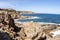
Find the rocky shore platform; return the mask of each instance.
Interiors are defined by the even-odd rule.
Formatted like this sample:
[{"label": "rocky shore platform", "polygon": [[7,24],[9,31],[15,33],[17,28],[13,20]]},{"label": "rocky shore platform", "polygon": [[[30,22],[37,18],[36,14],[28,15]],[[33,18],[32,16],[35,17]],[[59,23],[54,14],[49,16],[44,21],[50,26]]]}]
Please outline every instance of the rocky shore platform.
[{"label": "rocky shore platform", "polygon": [[[34,22],[25,22],[27,23],[20,24],[16,24],[17,26],[22,27],[21,31],[19,31],[23,33],[20,33],[19,33],[21,38],[23,38],[25,40],[60,40],[59,36],[60,38],[59,34],[60,35],[60,33],[59,29],[60,31],[60,25],[52,24],[43,24],[39,23],[41,24]],[[57,31],[57,33],[52,33],[55,32],[56,32]],[[21,36],[25,35],[24,36],[24,37]],[[58,34],[58,30],[59,31],[59,32]],[[23,32],[22,31],[23,29]],[[54,37],[54,35],[55,35],[55,36]]]},{"label": "rocky shore platform", "polygon": [[[59,30],[60,30],[60,25],[52,24],[41,24],[34,22],[27,22],[23,24],[17,24],[19,23],[16,24],[15,22],[15,27],[13,26],[14,27],[10,26],[9,28],[9,24],[5,25],[2,23],[0,23],[0,34],[1,32],[4,33],[0,35],[1,38],[0,39],[3,40],[60,40],[60,36],[58,35],[54,36],[52,36],[56,34],[51,33]],[[12,22],[11,23],[12,25]],[[18,29],[19,29],[19,30],[18,31]],[[1,37],[2,36],[4,37]]]}]

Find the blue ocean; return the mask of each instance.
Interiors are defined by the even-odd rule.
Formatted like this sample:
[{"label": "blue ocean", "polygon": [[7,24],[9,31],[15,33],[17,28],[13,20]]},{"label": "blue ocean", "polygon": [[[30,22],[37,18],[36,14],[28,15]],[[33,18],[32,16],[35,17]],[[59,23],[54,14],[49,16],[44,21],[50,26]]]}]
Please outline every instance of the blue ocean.
[{"label": "blue ocean", "polygon": [[60,14],[48,14],[38,13],[40,14],[37,13],[35,14],[20,14],[23,16],[34,16],[31,18],[26,18],[18,20],[18,21],[25,22],[33,21],[34,22],[42,22],[51,23],[55,23],[60,24]]}]

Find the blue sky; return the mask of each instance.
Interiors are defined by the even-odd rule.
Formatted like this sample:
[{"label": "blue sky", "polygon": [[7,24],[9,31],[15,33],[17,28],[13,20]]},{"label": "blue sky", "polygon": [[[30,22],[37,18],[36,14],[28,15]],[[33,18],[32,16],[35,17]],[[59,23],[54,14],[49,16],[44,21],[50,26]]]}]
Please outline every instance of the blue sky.
[{"label": "blue sky", "polygon": [[12,8],[18,10],[27,11],[31,11],[39,13],[51,13],[60,14],[60,0],[0,0],[0,8]]}]

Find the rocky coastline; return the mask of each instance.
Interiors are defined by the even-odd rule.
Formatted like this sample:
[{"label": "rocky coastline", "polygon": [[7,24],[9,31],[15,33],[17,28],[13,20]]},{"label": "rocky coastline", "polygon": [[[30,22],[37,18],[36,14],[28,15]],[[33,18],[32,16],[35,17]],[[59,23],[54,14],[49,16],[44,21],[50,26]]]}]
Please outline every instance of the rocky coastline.
[{"label": "rocky coastline", "polygon": [[[13,9],[4,9],[0,8],[0,13],[6,13],[4,14],[10,13],[13,18],[16,19],[21,18],[21,19],[23,18],[27,18],[27,16],[22,16],[19,14],[33,14],[35,12],[27,11],[17,11]],[[29,17],[31,17],[30,15]]]},{"label": "rocky coastline", "polygon": [[[7,9],[3,11],[0,9],[0,40],[60,40],[60,36],[58,35],[57,35],[53,37],[54,36],[51,36],[55,34],[50,33],[58,30],[60,30],[60,25],[50,24],[41,24],[34,22],[28,22],[21,24],[16,23],[18,24],[16,24],[14,20],[14,19],[19,19],[20,18],[19,13],[13,10],[12,12],[12,10],[8,12],[7,10],[6,12]],[[14,15],[15,15],[15,16],[14,17]],[[18,18],[16,18],[16,17],[17,17]]]}]

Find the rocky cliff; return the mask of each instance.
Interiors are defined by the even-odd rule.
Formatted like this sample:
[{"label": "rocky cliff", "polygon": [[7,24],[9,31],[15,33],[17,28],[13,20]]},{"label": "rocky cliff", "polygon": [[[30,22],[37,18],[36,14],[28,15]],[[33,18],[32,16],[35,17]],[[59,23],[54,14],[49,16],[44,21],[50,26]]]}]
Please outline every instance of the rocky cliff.
[{"label": "rocky cliff", "polygon": [[10,15],[14,18],[18,18],[19,16],[19,14],[16,10],[12,9],[1,9],[0,7],[0,14],[12,14]]},{"label": "rocky cliff", "polygon": [[31,14],[35,12],[27,11],[17,11],[13,9],[4,9],[0,8],[0,14],[11,14],[11,15],[14,19],[21,18],[27,18],[24,16],[20,16],[20,14]]}]

